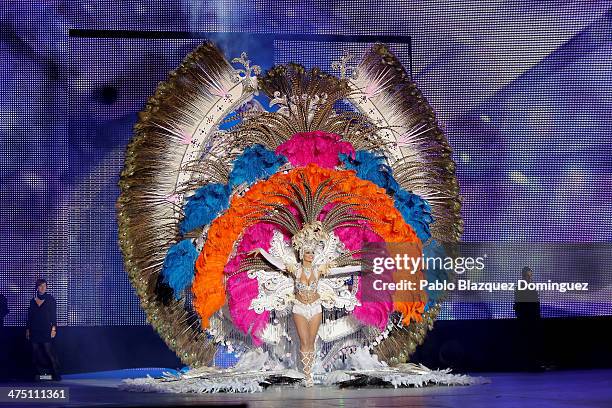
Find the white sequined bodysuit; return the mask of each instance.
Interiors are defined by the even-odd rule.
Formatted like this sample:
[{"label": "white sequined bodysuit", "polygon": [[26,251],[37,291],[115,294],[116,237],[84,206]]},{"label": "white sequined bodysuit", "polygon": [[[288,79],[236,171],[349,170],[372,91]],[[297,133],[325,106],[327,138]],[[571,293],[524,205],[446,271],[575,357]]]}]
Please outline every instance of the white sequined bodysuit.
[{"label": "white sequined bodysuit", "polygon": [[[314,275],[316,279],[307,284],[300,280],[301,272],[302,267],[298,267],[299,272],[295,278],[295,292],[296,296],[293,307],[293,313],[303,316],[308,320],[310,320],[322,312],[322,308],[321,301],[317,292],[318,286],[318,276]],[[302,303],[301,299],[307,301]]]}]

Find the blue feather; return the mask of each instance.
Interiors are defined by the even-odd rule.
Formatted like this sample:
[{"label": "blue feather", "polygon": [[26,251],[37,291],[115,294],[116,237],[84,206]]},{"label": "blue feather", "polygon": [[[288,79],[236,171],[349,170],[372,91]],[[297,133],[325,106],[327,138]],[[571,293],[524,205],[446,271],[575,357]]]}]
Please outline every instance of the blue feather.
[{"label": "blue feather", "polygon": [[199,188],[194,195],[187,198],[187,203],[184,208],[185,217],[180,225],[180,233],[184,234],[197,228],[208,224],[214,220],[220,212],[228,208],[231,190],[227,185],[216,183],[212,183]]},{"label": "blue feather", "polygon": [[[433,283],[436,281],[443,282],[449,280],[451,276],[447,270],[443,268],[438,268],[439,263],[435,262],[431,262],[426,264],[431,267],[425,268],[425,277],[428,282]],[[445,259],[448,255],[444,247],[435,240],[431,240],[423,249],[423,255],[425,259],[430,258],[436,258]],[[428,296],[428,302],[425,307],[426,311],[432,306],[439,302],[441,298],[446,292],[442,290],[432,290],[426,289]]]},{"label": "blue feather", "polygon": [[[260,179],[268,177],[276,172],[287,161],[286,157],[274,153],[261,145],[254,145],[246,149],[234,162],[228,185],[217,183],[208,184],[197,189],[193,196],[188,197],[184,210],[185,215],[179,226],[180,232],[184,234],[198,228],[209,224],[224,210],[228,208],[232,188],[243,183],[251,184]],[[174,290],[175,296],[178,299],[182,291],[190,285],[194,277],[194,268],[198,253],[196,249],[189,239],[185,239],[172,246],[166,255],[162,269],[163,280]]]},{"label": "blue feather", "polygon": [[386,164],[384,156],[375,154],[367,151],[360,150],[356,152],[354,159],[349,156],[344,154],[340,154],[340,158],[345,165],[347,169],[356,171],[357,177],[369,181],[386,190],[387,194],[394,198],[395,207],[400,211],[405,222],[409,224],[415,231],[417,235],[422,242],[426,242],[431,236],[429,226],[433,222],[433,218],[431,214],[431,208],[428,202],[417,195],[401,188],[398,182],[394,179],[392,168]]},{"label": "blue feather", "polygon": [[344,153],[339,155],[341,160],[345,165],[347,169],[356,171],[358,177],[364,180],[367,180],[386,190],[388,194],[392,196],[396,191],[400,190],[400,186],[396,181],[393,176],[391,167],[385,163],[386,157],[362,150],[356,152],[354,159]]},{"label": "blue feather", "polygon": [[395,206],[400,212],[405,221],[414,229],[417,235],[422,242],[426,242],[431,236],[429,226],[433,220],[431,213],[431,208],[428,202],[417,195],[402,189],[401,189],[394,195],[395,203],[394,201]]},{"label": "blue feather", "polygon": [[194,273],[195,263],[198,256],[198,252],[196,248],[193,244],[190,239],[184,239],[170,247],[164,261],[161,273],[163,277],[163,282],[167,283],[173,290],[175,298],[178,300],[182,292],[191,284],[194,277]]},{"label": "blue feather", "polygon": [[277,172],[280,167],[287,162],[287,158],[282,155],[277,155],[260,144],[256,144],[245,149],[243,153],[235,159],[232,170],[229,176],[229,186],[233,188],[243,183],[247,183],[249,185],[258,180],[267,178],[271,175]]}]

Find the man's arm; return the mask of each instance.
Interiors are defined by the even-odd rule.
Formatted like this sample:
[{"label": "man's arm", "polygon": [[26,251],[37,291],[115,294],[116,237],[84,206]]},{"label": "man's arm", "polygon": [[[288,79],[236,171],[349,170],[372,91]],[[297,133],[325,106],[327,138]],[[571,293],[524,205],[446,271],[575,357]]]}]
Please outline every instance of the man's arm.
[{"label": "man's arm", "polygon": [[521,291],[519,289],[515,289],[514,294],[514,303],[513,308],[515,312],[515,316],[518,318],[521,317],[522,311],[524,310],[523,299],[522,300],[523,295]]},{"label": "man's arm", "polygon": [[26,325],[26,339],[28,339],[29,341],[30,336],[31,322],[32,318],[31,313],[32,315],[32,304],[33,300],[31,300],[28,309]]},{"label": "man's arm", "polygon": [[52,301],[50,305],[51,306],[50,313],[50,317],[52,326],[51,333],[51,337],[54,338],[55,336],[56,331],[57,327],[57,311],[56,302],[55,298],[52,297]]},{"label": "man's arm", "polygon": [[51,318],[52,326],[54,326],[54,328],[57,324],[57,311],[56,302],[55,298],[52,298],[52,300],[51,307],[52,305],[51,312]]}]

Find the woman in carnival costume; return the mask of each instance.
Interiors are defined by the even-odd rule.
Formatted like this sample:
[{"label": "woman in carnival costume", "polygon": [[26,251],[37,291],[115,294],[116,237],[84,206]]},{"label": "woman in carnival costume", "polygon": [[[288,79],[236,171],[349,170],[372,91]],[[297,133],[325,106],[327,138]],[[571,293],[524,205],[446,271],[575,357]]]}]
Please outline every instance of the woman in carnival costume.
[{"label": "woman in carnival costume", "polygon": [[270,204],[266,206],[274,209],[259,219],[277,225],[291,234],[291,242],[294,251],[287,250],[279,251],[282,255],[278,257],[272,255],[262,248],[255,249],[252,254],[262,256],[266,263],[261,264],[260,259],[246,258],[244,264],[244,269],[266,268],[269,264],[294,279],[294,294],[292,312],[300,343],[299,352],[305,378],[305,384],[308,388],[313,385],[312,367],[315,362],[315,344],[322,318],[322,304],[319,292],[319,283],[322,278],[361,271],[361,265],[352,265],[338,266],[339,264],[354,263],[352,256],[356,251],[341,255],[332,260],[324,254],[334,253],[338,248],[330,248],[330,234],[333,229],[340,226],[357,225],[356,221],[368,219],[350,212],[351,205],[338,207],[336,211],[329,211],[319,220],[321,210],[333,202],[335,196],[324,182],[314,194],[306,181],[304,191],[298,185],[293,184],[291,201],[303,218],[299,231],[300,218],[286,207]]}]

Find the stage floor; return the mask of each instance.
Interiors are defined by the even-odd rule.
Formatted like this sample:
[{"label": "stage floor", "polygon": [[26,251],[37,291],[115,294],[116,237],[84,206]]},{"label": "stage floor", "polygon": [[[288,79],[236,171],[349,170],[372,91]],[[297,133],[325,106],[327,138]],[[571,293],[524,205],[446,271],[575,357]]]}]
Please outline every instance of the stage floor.
[{"label": "stage floor", "polygon": [[[121,391],[116,388],[120,378],[86,378],[73,375],[59,383],[44,383],[40,385],[69,387],[70,399],[66,404],[40,403],[34,405],[43,407],[60,406],[158,406],[239,405],[251,407],[331,407],[336,406],[359,407],[453,407],[477,408],[538,406],[536,407],[612,407],[612,370],[586,370],[582,371],[555,371],[539,373],[496,373],[478,374],[491,378],[491,383],[482,385],[448,387],[444,386],[404,389],[375,389],[343,390],[331,387],[310,389],[287,387],[269,389],[261,393],[245,394],[168,394],[138,393]],[[24,406],[34,406],[9,403],[0,403],[0,405],[9,407]],[[1,386],[33,385],[21,383],[1,383]]]}]

